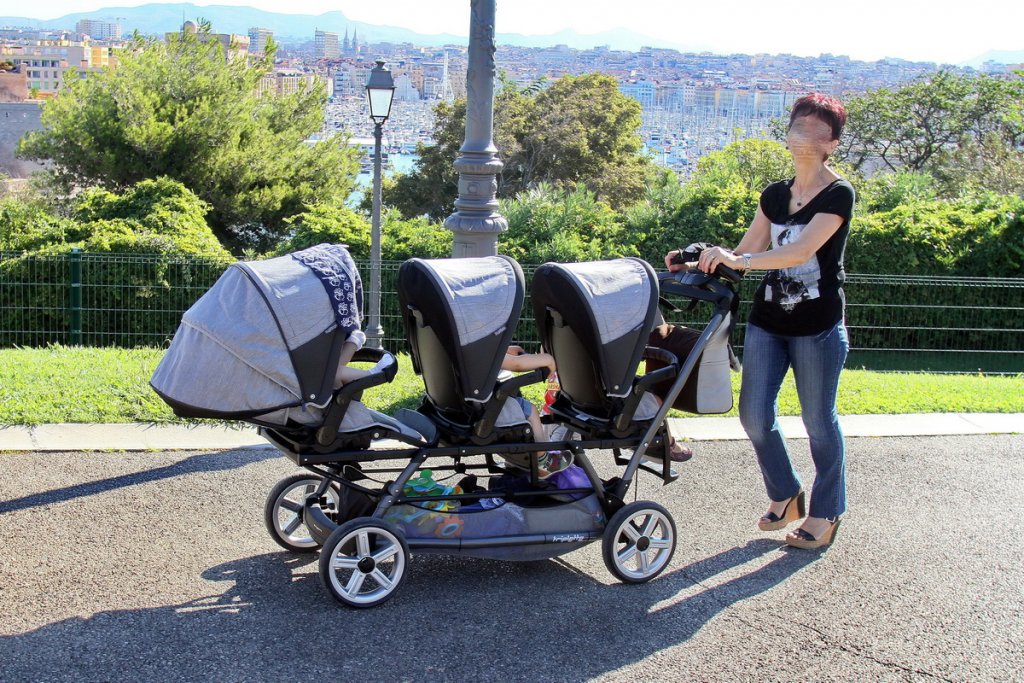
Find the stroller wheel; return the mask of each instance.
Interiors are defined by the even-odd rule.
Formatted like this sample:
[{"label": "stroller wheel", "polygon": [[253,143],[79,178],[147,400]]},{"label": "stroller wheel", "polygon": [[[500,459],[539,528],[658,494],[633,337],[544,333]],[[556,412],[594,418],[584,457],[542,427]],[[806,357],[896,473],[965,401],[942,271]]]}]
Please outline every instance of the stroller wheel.
[{"label": "stroller wheel", "polygon": [[605,530],[602,541],[602,553],[605,564],[611,573],[624,583],[643,583],[655,577],[663,571],[671,559],[676,545],[676,531],[674,521],[666,509],[657,503],[646,501],[638,501],[627,505],[613,515]]},{"label": "stroller wheel", "polygon": [[[303,512],[306,498],[315,492],[322,480],[317,476],[306,474],[295,474],[284,479],[275,485],[269,494],[265,506],[265,521],[266,527],[274,541],[287,550],[299,553],[313,553],[319,548],[319,544],[312,536],[304,521]],[[340,501],[337,490],[332,486],[327,489],[327,495],[337,511]]]},{"label": "stroller wheel", "polygon": [[408,546],[402,534],[392,525],[375,518],[361,517],[352,520],[335,529],[325,544],[319,560],[319,570],[322,583],[338,601],[348,606],[360,608],[374,607],[388,600],[398,588],[405,577],[409,554]]}]

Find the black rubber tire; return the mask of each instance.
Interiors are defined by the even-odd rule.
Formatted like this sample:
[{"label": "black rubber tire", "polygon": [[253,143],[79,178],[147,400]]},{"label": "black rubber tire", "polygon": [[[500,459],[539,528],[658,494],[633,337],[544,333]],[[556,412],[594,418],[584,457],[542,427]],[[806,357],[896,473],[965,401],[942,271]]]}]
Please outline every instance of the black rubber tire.
[{"label": "black rubber tire", "polygon": [[[280,519],[278,514],[285,493],[296,488],[306,482],[310,488],[308,492],[312,493],[321,482],[321,478],[312,474],[300,474],[288,476],[276,484],[269,493],[264,508],[264,521],[268,532],[273,540],[284,549],[296,553],[312,553],[317,551],[320,546],[310,535],[307,541],[300,542],[289,536],[285,535],[285,530],[280,527]],[[302,517],[302,510],[288,507],[290,511]],[[298,528],[305,526],[303,521]]]},{"label": "black rubber tire", "polygon": [[[409,548],[403,534],[394,525],[372,517],[359,517],[342,524],[330,536],[325,543],[319,559],[319,575],[322,584],[337,601],[346,606],[361,609],[374,607],[390,599],[399,588],[408,572],[409,560]],[[350,570],[351,574],[343,581],[335,571],[339,553],[345,556],[344,561],[352,563],[353,567],[343,567],[342,571]],[[359,595],[368,576],[378,588],[365,595]],[[379,564],[389,560],[394,560],[387,571],[379,571]],[[355,567],[371,559],[367,566]],[[358,548],[362,541],[364,548]],[[378,580],[385,579],[387,583]]]},{"label": "black rubber tire", "polygon": [[[626,505],[614,514],[605,529],[602,540],[602,554],[606,567],[616,578],[625,583],[644,583],[658,576],[669,564],[676,548],[676,528],[673,518],[663,506],[650,501],[639,501]],[[640,556],[636,570],[626,566],[626,562]],[[637,517],[646,518],[639,529],[634,522]],[[649,535],[642,533],[653,519],[653,527],[646,530]],[[652,562],[649,553],[656,551]],[[660,536],[652,533],[660,530]]]}]

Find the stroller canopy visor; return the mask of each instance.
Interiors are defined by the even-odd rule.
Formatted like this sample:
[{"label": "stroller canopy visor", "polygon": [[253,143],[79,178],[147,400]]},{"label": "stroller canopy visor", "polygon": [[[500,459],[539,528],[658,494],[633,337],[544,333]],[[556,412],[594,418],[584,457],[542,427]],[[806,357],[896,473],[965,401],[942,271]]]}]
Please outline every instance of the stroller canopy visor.
[{"label": "stroller canopy visor", "polygon": [[181,416],[251,418],[285,407],[302,405],[325,406],[330,401],[341,348],[351,332],[359,329],[363,287],[353,260],[344,246],[323,244],[293,254],[258,262],[234,263],[185,314],[165,356],[155,372],[150,384]]},{"label": "stroller canopy visor", "polygon": [[627,395],[657,313],[658,289],[656,277],[649,264],[639,258],[623,258],[615,260],[566,264],[546,263],[535,272],[532,290],[535,317],[539,324],[553,311],[575,331],[593,359],[607,396],[622,396]]},{"label": "stroller canopy visor", "polygon": [[416,327],[430,327],[448,354],[464,400],[483,402],[490,398],[504,354],[518,321],[524,299],[525,285],[521,268],[514,260],[503,256],[427,260],[414,258],[402,264],[398,278],[398,290],[416,363],[420,364],[417,335],[411,332]]}]

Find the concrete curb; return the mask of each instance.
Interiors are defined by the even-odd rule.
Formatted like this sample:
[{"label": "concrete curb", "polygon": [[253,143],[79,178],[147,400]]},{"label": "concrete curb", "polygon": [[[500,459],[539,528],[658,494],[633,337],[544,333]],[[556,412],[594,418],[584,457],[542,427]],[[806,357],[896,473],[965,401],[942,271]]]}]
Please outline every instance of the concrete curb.
[{"label": "concrete curb", "polygon": [[[0,451],[91,451],[114,450],[137,451],[205,450],[270,447],[251,426],[235,429],[218,426],[151,425],[147,424],[49,424],[32,427],[0,426]],[[846,437],[882,437],[1024,433],[1024,413],[997,414],[937,413],[905,415],[848,415],[840,418]],[[691,417],[670,419],[670,427],[677,438],[690,441],[747,440],[746,435],[736,417]],[[781,417],[780,425],[787,438],[808,438],[799,417]]]}]

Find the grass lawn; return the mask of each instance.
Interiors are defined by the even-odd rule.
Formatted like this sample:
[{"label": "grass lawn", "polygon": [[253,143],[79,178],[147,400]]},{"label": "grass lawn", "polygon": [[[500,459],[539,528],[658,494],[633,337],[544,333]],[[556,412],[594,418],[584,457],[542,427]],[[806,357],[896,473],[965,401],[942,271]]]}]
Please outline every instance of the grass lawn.
[{"label": "grass lawn", "polygon": [[[0,424],[19,425],[70,423],[180,422],[147,384],[164,351],[156,349],[73,348],[56,346],[42,349],[0,349]],[[838,406],[841,414],[889,414],[943,412],[1024,412],[1024,377],[895,373],[848,370],[842,376]],[[392,384],[379,387],[363,396],[365,404],[388,414],[400,407],[416,407],[423,390],[420,378],[413,373],[410,358],[401,355],[399,375]],[[800,413],[791,374],[784,384],[780,400],[780,412],[789,416]],[[529,387],[523,393],[537,405],[542,401],[544,385]],[[738,393],[739,375],[733,373],[733,390]]]}]

